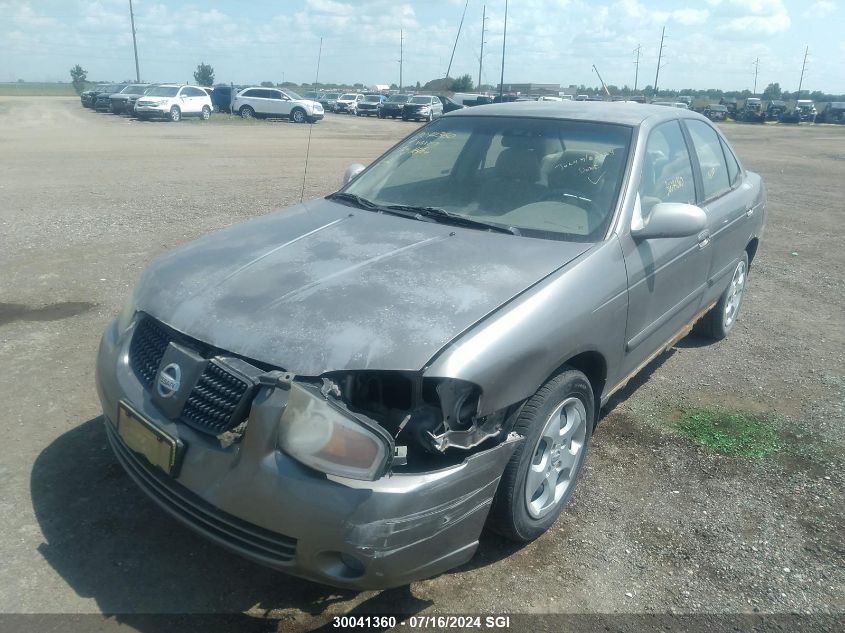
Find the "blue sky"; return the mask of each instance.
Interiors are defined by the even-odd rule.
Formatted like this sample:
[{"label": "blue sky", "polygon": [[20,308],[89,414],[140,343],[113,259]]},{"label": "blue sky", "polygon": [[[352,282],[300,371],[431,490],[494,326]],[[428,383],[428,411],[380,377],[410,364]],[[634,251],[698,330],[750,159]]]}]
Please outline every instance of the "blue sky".
[{"label": "blue sky", "polygon": [[[639,85],[653,84],[661,26],[666,26],[666,41],[659,85],[664,88],[709,87],[740,89],[753,87],[755,59],[759,58],[758,91],[774,80],[790,91],[797,88],[805,44],[811,48],[803,88],[845,94],[845,37],[845,8],[836,0],[699,0],[680,2],[633,0],[510,0],[505,83],[529,81],[597,85],[591,65],[595,64],[608,84],[634,85],[634,47],[642,46]],[[252,0],[247,1],[134,0],[142,79],[153,81],[188,81],[200,60],[213,65],[217,82],[313,81],[319,41],[323,37],[321,82],[398,83],[399,31],[405,29],[404,82],[426,81],[445,74],[465,0]],[[135,76],[127,0],[0,0],[0,81],[68,81],[68,69],[77,62],[89,71],[89,78],[122,80]],[[488,18],[482,80],[497,84],[500,70],[504,0],[470,0],[451,74],[478,76],[482,5],[486,4]]]}]

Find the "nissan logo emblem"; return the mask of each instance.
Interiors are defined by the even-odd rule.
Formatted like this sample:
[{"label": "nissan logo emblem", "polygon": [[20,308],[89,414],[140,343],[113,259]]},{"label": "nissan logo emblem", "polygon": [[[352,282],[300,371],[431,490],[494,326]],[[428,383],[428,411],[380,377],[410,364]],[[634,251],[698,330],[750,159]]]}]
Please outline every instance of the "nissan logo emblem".
[{"label": "nissan logo emblem", "polygon": [[166,398],[173,396],[179,389],[181,385],[181,376],[182,372],[180,366],[174,362],[165,366],[159,373],[156,388],[158,393],[161,397]]}]

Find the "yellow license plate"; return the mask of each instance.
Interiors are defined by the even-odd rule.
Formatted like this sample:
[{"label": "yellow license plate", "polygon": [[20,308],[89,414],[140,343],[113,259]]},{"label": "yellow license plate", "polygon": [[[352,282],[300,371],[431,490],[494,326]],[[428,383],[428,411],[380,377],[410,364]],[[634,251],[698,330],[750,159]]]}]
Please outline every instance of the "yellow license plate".
[{"label": "yellow license plate", "polygon": [[176,463],[177,451],[177,441],[123,403],[119,403],[118,433],[125,445],[133,451],[142,455],[152,464],[160,468],[168,474],[172,473]]}]

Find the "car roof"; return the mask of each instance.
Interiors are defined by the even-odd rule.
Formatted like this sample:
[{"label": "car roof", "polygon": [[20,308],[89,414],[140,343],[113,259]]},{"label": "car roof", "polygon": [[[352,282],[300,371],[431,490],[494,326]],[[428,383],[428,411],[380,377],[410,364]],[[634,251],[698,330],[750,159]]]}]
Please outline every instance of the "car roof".
[{"label": "car roof", "polygon": [[681,117],[702,119],[702,116],[690,110],[646,104],[618,102],[550,101],[530,101],[515,103],[492,104],[479,107],[454,111],[445,116],[505,116],[564,119],[611,123],[632,126],[638,126],[647,119],[657,123],[666,120],[673,120]]}]

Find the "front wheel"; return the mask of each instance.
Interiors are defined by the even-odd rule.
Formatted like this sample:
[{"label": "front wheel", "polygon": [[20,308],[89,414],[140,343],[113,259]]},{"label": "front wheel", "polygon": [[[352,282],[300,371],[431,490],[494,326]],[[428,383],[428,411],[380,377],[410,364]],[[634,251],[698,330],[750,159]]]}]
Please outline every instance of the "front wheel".
[{"label": "front wheel", "polygon": [[207,106],[203,106],[201,115],[203,120],[209,120],[211,115],[211,109]]},{"label": "front wheel", "polygon": [[714,340],[721,340],[726,338],[735,325],[742,304],[749,266],[748,252],[744,251],[735,267],[730,283],[715,306],[708,311],[705,315],[695,326],[695,332]]},{"label": "front wheel", "polygon": [[583,372],[564,366],[563,371],[545,383],[523,407],[513,427],[513,431],[524,436],[524,440],[514,452],[501,478],[488,519],[488,525],[494,531],[517,542],[528,542],[540,536],[553,524],[571,497],[585,460],[595,420],[595,402],[592,387]]},{"label": "front wheel", "polygon": [[181,120],[181,111],[177,106],[173,106],[169,112],[169,120],[172,122],[177,122]]},{"label": "front wheel", "polygon": [[291,114],[291,120],[296,123],[305,123],[307,118],[306,113],[303,109],[299,108],[295,108]]}]

